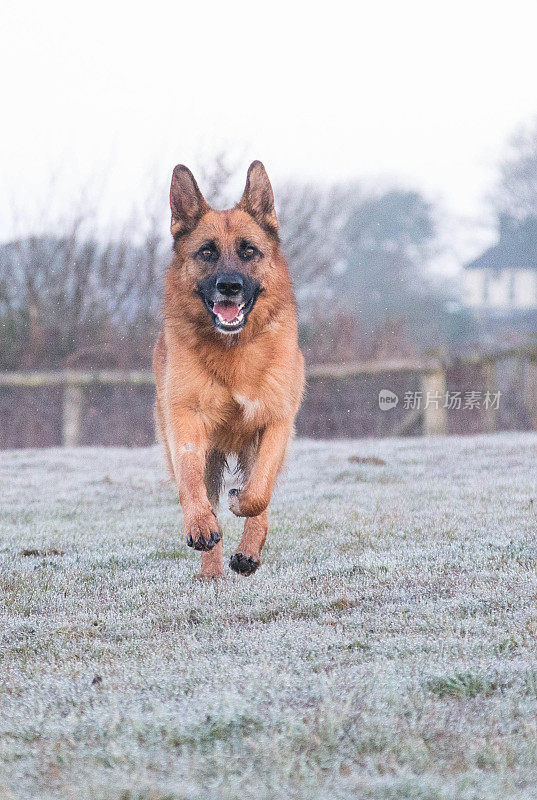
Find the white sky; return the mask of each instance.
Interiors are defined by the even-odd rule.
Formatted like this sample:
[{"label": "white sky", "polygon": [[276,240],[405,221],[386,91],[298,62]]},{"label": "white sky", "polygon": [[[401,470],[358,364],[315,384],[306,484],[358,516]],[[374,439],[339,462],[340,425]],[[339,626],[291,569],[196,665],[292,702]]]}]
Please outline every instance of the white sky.
[{"label": "white sky", "polygon": [[80,188],[91,180],[107,184],[106,216],[120,219],[145,192],[148,180],[169,175],[175,162],[193,164],[228,146],[247,165],[252,157],[262,158],[272,178],[305,177],[328,181],[353,178],[404,183],[423,190],[456,221],[464,217],[476,233],[487,212],[483,197],[493,184],[495,164],[511,132],[537,115],[536,6],[531,2],[404,0],[360,3],[224,2],[213,3],[117,2],[10,2],[3,2],[0,39],[1,110],[0,178],[3,186],[1,236],[11,233],[5,209],[15,201],[31,228],[34,211],[48,201],[51,175],[59,175],[65,205],[80,196]]}]

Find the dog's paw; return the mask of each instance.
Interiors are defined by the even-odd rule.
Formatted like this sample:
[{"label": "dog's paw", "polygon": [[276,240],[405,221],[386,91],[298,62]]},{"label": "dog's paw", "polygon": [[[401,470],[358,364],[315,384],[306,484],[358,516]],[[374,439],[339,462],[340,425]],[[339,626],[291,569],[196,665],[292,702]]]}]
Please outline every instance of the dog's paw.
[{"label": "dog's paw", "polygon": [[262,497],[252,496],[247,486],[241,490],[236,488],[229,491],[228,496],[228,502],[230,510],[237,516],[242,517],[252,517],[257,516],[263,512],[268,507],[268,499]]},{"label": "dog's paw", "polygon": [[241,492],[238,488],[234,488],[228,491],[228,501],[229,509],[237,516],[242,516],[240,509],[240,498]]},{"label": "dog's paw", "polygon": [[218,544],[222,537],[221,533],[218,528],[218,523],[213,513],[208,514],[185,520],[185,534],[188,546],[198,551],[209,551]]},{"label": "dog's paw", "polygon": [[243,575],[251,575],[257,570],[260,565],[260,561],[251,556],[247,556],[237,551],[230,559],[229,565],[232,570]]}]

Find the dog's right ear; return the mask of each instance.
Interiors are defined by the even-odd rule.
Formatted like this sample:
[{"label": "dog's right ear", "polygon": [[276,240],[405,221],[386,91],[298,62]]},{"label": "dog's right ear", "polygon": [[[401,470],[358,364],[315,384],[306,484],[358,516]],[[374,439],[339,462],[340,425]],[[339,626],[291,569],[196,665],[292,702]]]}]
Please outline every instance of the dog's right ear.
[{"label": "dog's right ear", "polygon": [[248,170],[246,184],[239,207],[252,216],[261,227],[277,235],[278,229],[278,223],[274,207],[274,198],[272,188],[264,166],[260,161],[256,160],[250,166]]},{"label": "dog's right ear", "polygon": [[176,165],[173,171],[170,192],[171,222],[171,232],[174,237],[180,236],[193,230],[197,225],[201,218],[209,209],[208,205],[202,195],[191,171],[185,165]]}]

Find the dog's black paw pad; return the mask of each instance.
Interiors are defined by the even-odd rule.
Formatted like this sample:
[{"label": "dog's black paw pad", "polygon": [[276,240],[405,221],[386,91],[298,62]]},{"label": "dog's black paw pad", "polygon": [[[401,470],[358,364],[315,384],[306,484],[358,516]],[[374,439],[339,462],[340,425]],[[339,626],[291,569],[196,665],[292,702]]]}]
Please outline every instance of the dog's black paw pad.
[{"label": "dog's black paw pad", "polygon": [[246,556],[241,553],[236,553],[231,558],[229,564],[231,569],[236,572],[243,575],[251,575],[257,570],[261,563],[250,556]]},{"label": "dog's black paw pad", "polygon": [[195,541],[192,536],[188,536],[187,542],[188,546],[193,548],[194,550],[204,552],[210,551],[221,539],[221,534],[218,532],[212,532],[208,538],[201,536]]}]

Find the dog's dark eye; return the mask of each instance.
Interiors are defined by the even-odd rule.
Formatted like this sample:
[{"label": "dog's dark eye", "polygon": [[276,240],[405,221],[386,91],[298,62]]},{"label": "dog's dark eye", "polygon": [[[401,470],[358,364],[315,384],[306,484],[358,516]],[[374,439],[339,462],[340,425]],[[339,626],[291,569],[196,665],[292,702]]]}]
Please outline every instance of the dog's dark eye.
[{"label": "dog's dark eye", "polygon": [[241,242],[238,252],[239,256],[242,260],[247,261],[251,260],[256,254],[258,252],[256,247],[252,245],[247,242]]},{"label": "dog's dark eye", "polygon": [[218,256],[218,252],[214,246],[206,245],[199,250],[197,255],[204,261],[208,262],[216,260]]}]

